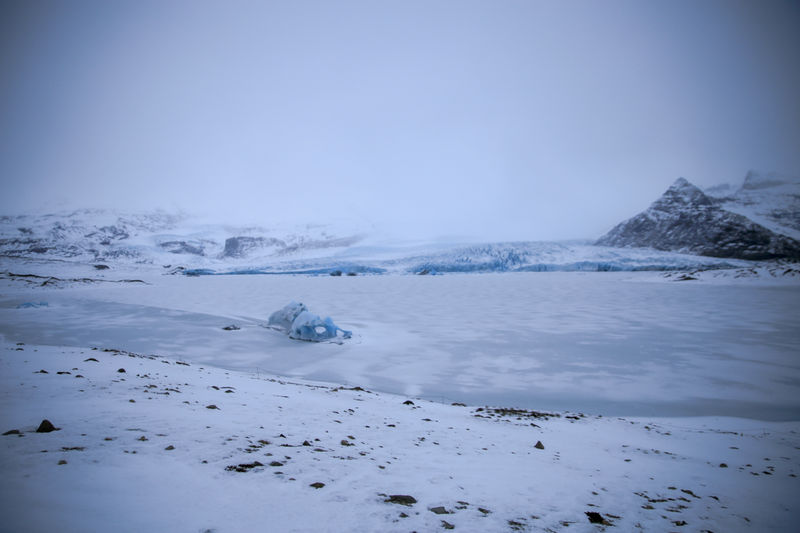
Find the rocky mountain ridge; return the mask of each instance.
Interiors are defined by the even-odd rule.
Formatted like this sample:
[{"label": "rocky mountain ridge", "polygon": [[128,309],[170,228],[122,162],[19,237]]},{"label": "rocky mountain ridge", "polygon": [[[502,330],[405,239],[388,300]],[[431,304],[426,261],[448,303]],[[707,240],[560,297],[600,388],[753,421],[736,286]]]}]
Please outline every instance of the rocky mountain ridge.
[{"label": "rocky mountain ridge", "polygon": [[[800,258],[800,242],[791,235],[793,225],[800,227],[800,196],[793,196],[792,189],[797,188],[790,180],[763,177],[751,171],[740,189],[732,195],[714,196],[708,195],[685,179],[681,177],[645,211],[619,224],[597,241],[596,245],[622,247],[643,247],[715,257],[754,260]],[[725,188],[716,187],[713,192],[726,194]]]}]

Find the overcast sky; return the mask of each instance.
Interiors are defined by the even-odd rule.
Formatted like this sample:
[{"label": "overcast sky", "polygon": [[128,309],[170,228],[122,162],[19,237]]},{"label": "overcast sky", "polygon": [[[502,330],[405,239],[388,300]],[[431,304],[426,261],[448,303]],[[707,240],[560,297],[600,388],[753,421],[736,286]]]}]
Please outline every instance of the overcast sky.
[{"label": "overcast sky", "polygon": [[701,186],[740,181],[750,168],[800,176],[800,4],[792,1],[458,1],[112,1],[10,0],[0,3],[0,214],[83,207],[166,208],[213,214],[229,221],[291,221],[354,218],[371,221],[405,236],[461,235],[495,239],[593,238],[645,208],[680,175]]}]

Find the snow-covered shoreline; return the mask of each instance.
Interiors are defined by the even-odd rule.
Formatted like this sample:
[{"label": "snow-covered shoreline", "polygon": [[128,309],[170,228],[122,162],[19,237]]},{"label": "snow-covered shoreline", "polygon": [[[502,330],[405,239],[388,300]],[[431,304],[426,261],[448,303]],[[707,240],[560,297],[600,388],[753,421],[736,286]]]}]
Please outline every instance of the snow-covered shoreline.
[{"label": "snow-covered shoreline", "polygon": [[[435,531],[452,527],[464,531],[603,530],[606,526],[589,521],[599,518],[621,530],[791,531],[795,524],[800,467],[800,423],[721,418],[653,419],[586,417],[568,413],[549,416],[468,406],[446,405],[350,387],[274,378],[114,350],[27,345],[3,342],[0,363],[2,430],[21,432],[0,437],[3,515],[2,531],[264,531]],[[386,501],[393,495],[411,495],[417,502],[407,506]],[[60,430],[36,434],[41,419],[48,419]]]}]

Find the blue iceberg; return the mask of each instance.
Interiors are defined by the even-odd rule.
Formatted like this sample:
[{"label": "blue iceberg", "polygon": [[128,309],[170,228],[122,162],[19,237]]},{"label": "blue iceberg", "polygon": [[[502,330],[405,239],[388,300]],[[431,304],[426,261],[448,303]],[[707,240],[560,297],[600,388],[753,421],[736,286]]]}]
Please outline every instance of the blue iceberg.
[{"label": "blue iceberg", "polygon": [[293,301],[274,313],[269,317],[268,326],[283,331],[292,339],[316,342],[334,340],[338,338],[347,339],[352,336],[352,332],[339,328],[329,316],[323,319],[318,315],[311,313],[304,304]]}]

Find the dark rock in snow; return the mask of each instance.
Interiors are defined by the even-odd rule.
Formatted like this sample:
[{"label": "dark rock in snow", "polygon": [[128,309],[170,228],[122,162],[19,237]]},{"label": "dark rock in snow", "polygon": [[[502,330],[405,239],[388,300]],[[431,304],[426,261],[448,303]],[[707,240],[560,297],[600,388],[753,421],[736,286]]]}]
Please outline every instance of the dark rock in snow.
[{"label": "dark rock in snow", "polygon": [[185,241],[169,241],[160,243],[159,246],[170,253],[179,254],[204,255],[204,250],[202,244],[192,244]]},{"label": "dark rock in snow", "polygon": [[116,371],[119,373],[126,373],[126,370],[124,368],[120,368]]},{"label": "dark rock in snow", "polygon": [[94,265],[93,265],[96,270],[106,270],[110,268],[108,265],[102,264],[96,264]]},{"label": "dark rock in snow", "polygon": [[545,449],[545,448],[542,442],[538,440],[534,447],[541,450]]},{"label": "dark rock in snow", "polygon": [[8,431],[2,434],[3,436],[10,435],[19,435],[21,434],[20,430],[16,429],[13,429]]},{"label": "dark rock in snow", "polygon": [[452,514],[452,512],[447,510],[445,507],[441,506],[437,506],[437,507],[430,508],[429,511],[433,512],[433,513],[441,515],[442,514]]},{"label": "dark rock in snow", "polygon": [[446,529],[450,530],[455,528],[455,526],[454,525],[449,523],[446,521],[442,520],[441,522],[444,529]]},{"label": "dark rock in snow", "polygon": [[241,329],[241,328],[235,325],[231,325],[221,328],[226,331],[236,331]]},{"label": "dark rock in snow", "polygon": [[418,502],[413,496],[407,495],[391,495],[386,499],[385,498],[384,502],[410,506]]},{"label": "dark rock in snow", "polygon": [[[254,468],[264,466],[263,464],[257,461],[252,462],[254,463],[247,463],[236,465],[231,465],[226,467],[226,471],[246,472]],[[207,463],[204,460],[203,463]]]},{"label": "dark rock in snow", "polygon": [[207,409],[215,410],[219,410],[219,409],[215,404],[211,404],[206,406]]},{"label": "dark rock in snow", "polygon": [[585,513],[590,523],[597,524],[610,525],[610,523],[606,521],[600,513],[592,511],[585,512]]},{"label": "dark rock in snow", "polygon": [[309,486],[314,488],[317,489],[323,488],[325,485],[325,484],[320,482],[316,482],[309,485]]},{"label": "dark rock in snow", "polygon": [[224,258],[232,257],[236,258],[246,256],[250,251],[254,249],[272,246],[282,249],[286,247],[286,243],[278,239],[272,238],[244,236],[237,236],[226,239],[224,250],[222,256]]},{"label": "dark rock in snow", "polygon": [[54,431],[57,429],[49,420],[45,419],[41,423],[39,427],[37,428],[36,432],[41,433],[46,433]]}]

